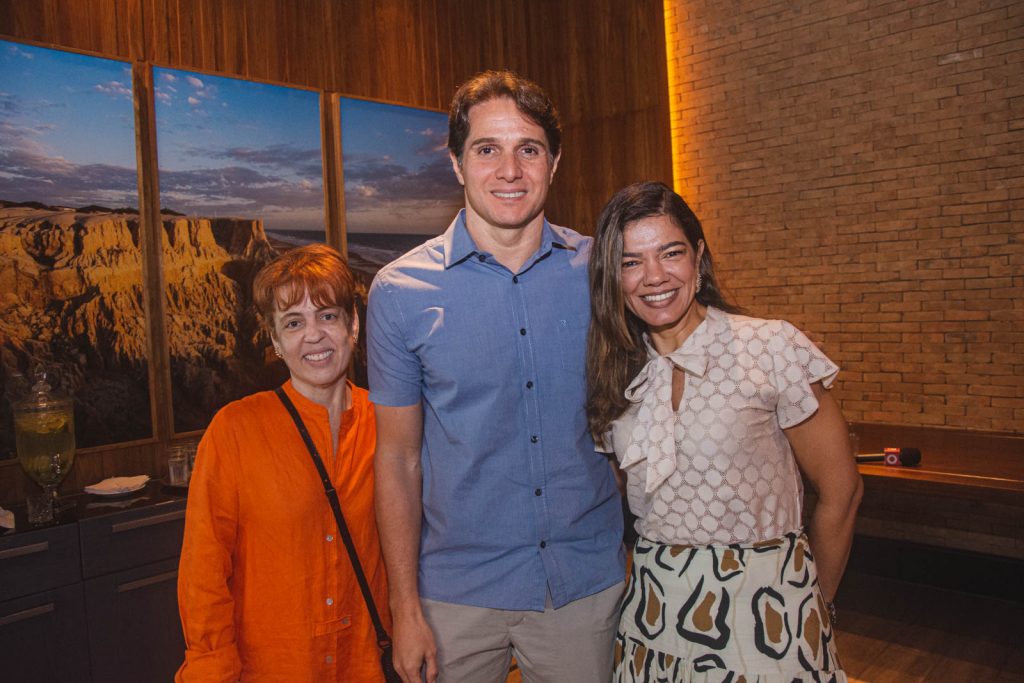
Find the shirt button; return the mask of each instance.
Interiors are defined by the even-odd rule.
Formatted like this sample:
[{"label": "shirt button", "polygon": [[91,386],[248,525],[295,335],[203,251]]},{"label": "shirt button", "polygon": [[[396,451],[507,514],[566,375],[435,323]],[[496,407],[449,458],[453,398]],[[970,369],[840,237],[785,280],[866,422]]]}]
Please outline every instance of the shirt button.
[{"label": "shirt button", "polygon": [[530,438],[531,443],[536,443],[539,441],[539,437],[536,435],[532,435]]},{"label": "shirt button", "polygon": [[540,545],[540,548],[546,548],[546,541],[541,541],[539,545]]},{"label": "shirt button", "polygon": [[334,661],[334,657],[331,655],[329,655],[325,657],[325,662],[328,664],[332,664]]},{"label": "shirt button", "polygon": [[334,602],[333,598],[330,598],[330,597],[326,599],[326,603],[329,607],[330,606],[334,604]]},{"label": "shirt button", "polygon": [[478,256],[477,257],[480,262],[484,262],[486,259],[486,255],[482,254],[478,254]]},{"label": "shirt button", "polygon": [[533,388],[534,384],[532,381],[528,381],[526,384],[526,388],[531,389]]},{"label": "shirt button", "polygon": [[326,541],[329,542],[333,542],[334,538],[334,536],[329,534],[329,535],[326,536]]},{"label": "shirt button", "polygon": [[513,276],[512,280],[516,285],[519,281],[519,280],[518,276]]},{"label": "shirt button", "polygon": [[535,496],[541,496],[542,494],[542,489],[538,488],[536,488],[534,494],[535,492]]},{"label": "shirt button", "polygon": [[524,336],[528,333],[527,332],[525,328],[521,328],[520,330],[520,334],[523,336]]}]

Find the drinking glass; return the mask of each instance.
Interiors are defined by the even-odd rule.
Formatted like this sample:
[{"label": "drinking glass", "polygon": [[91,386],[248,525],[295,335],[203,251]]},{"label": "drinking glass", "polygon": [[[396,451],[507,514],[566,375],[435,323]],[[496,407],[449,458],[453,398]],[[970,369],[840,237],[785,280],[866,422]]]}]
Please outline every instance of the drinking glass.
[{"label": "drinking glass", "polygon": [[187,447],[182,445],[173,445],[168,448],[167,454],[168,476],[168,483],[172,485],[178,486],[186,484],[189,478],[189,455]]}]

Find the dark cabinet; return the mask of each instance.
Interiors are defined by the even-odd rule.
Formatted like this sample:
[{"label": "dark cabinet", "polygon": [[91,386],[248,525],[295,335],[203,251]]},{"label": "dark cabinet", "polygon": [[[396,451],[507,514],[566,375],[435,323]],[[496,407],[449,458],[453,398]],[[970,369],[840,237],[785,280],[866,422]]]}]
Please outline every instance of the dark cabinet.
[{"label": "dark cabinet", "polygon": [[0,603],[0,659],[2,671],[0,680],[15,682],[63,683],[71,681],[85,683],[91,682],[82,583],[68,585]]},{"label": "dark cabinet", "polygon": [[171,559],[87,580],[85,584],[85,600],[90,641],[91,667],[94,681],[136,683],[140,681],[170,681],[183,660],[184,644],[177,608],[176,588],[177,582],[177,559]]},{"label": "dark cabinet", "polygon": [[129,509],[106,512],[101,503],[80,502],[76,521],[0,537],[0,680],[27,683],[60,681],[116,683],[122,681],[170,681],[183,659],[184,645],[177,607],[177,567],[184,527],[185,500],[161,496],[155,487],[151,499],[141,498]]},{"label": "dark cabinet", "polygon": [[31,594],[81,580],[79,536],[77,525],[69,524],[51,528],[28,531],[7,537],[0,537],[0,601]]},{"label": "dark cabinet", "polygon": [[30,531],[0,538],[0,658],[3,680],[39,682],[90,681],[88,644],[86,636],[84,604],[81,580],[78,525],[70,524],[51,528]]},{"label": "dark cabinet", "polygon": [[87,579],[97,576],[173,557],[179,557],[184,532],[185,500],[175,500],[143,508],[87,518],[80,521],[82,575]]}]

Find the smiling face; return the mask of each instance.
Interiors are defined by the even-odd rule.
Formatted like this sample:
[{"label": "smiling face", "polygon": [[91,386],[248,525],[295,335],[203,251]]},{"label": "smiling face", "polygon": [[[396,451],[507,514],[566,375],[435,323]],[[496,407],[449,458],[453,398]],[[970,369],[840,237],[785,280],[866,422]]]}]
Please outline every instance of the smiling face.
[{"label": "smiling face", "polygon": [[470,232],[523,228],[539,224],[543,219],[543,208],[559,159],[550,154],[544,129],[524,116],[510,97],[497,97],[475,105],[468,111],[469,131],[461,162],[452,154],[451,159],[456,176],[465,189],[467,222]]},{"label": "smiling face", "polygon": [[326,404],[332,393],[345,386],[346,377],[358,334],[358,318],[336,306],[317,306],[311,299],[307,290],[301,301],[284,310],[274,309],[272,336],[275,346],[289,370],[294,388],[302,395],[318,403]]},{"label": "smiling face", "polygon": [[704,319],[705,308],[696,301],[696,279],[704,244],[702,240],[695,248],[687,239],[683,230],[666,215],[657,215],[639,219],[627,224],[623,232],[621,279],[623,298],[628,309],[646,324],[656,349],[663,354],[674,351]]}]

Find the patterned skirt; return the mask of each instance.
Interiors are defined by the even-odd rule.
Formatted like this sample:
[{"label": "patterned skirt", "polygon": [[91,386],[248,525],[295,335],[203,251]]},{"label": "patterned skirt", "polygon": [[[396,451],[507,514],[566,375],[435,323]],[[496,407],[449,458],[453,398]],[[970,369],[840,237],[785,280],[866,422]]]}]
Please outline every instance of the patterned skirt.
[{"label": "patterned skirt", "polygon": [[796,681],[844,683],[848,680],[837,659],[833,630],[817,584],[817,574],[806,535],[792,533],[781,538],[750,545],[706,546],[666,545],[638,538],[615,645],[615,683],[790,683]]}]

